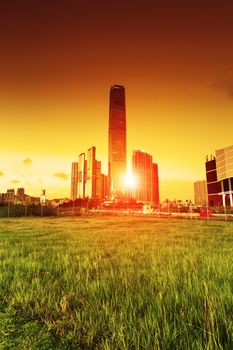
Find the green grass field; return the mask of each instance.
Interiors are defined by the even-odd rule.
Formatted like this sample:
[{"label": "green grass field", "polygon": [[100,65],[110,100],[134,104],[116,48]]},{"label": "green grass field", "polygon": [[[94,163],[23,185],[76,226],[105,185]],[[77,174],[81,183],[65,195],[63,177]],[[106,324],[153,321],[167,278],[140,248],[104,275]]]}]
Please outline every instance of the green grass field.
[{"label": "green grass field", "polygon": [[40,218],[0,219],[0,349],[172,349],[233,349],[233,222],[226,222],[141,218],[137,217],[98,217],[82,218]]}]

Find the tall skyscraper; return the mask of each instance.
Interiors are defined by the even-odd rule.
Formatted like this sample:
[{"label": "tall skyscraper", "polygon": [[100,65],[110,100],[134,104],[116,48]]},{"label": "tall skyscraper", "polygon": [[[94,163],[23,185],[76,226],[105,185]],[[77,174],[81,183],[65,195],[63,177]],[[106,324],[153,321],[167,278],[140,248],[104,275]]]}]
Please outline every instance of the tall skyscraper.
[{"label": "tall skyscraper", "polygon": [[85,191],[85,196],[91,198],[103,198],[102,195],[102,183],[101,166],[101,162],[97,160],[96,159],[96,147],[92,146],[87,152],[87,173]]},{"label": "tall skyscraper", "polygon": [[124,182],[126,174],[126,118],[125,95],[125,88],[120,85],[112,85],[110,92],[110,99],[109,122],[109,150],[108,173],[110,180],[111,186],[111,191],[115,196],[122,197],[124,190]]},{"label": "tall skyscraper", "polygon": [[152,156],[149,154],[140,150],[133,151],[132,165],[133,169],[133,174],[135,178],[135,187],[133,192],[133,196],[136,200],[144,202],[153,202],[158,204],[159,200],[159,191],[158,168],[158,164],[153,163]]},{"label": "tall skyscraper", "polygon": [[101,198],[104,199],[108,196],[109,192],[109,188],[108,184],[109,184],[108,176],[101,173]]},{"label": "tall skyscraper", "polygon": [[72,164],[71,173],[71,200],[73,201],[77,199],[78,193],[78,164],[77,162],[73,162]]},{"label": "tall skyscraper", "polygon": [[152,201],[152,157],[149,153],[143,152],[139,150],[134,150],[133,153],[132,163],[133,167],[133,176],[134,174],[136,184],[135,185],[135,189],[134,196],[136,200],[145,201],[145,202]]},{"label": "tall skyscraper", "polygon": [[78,169],[78,197],[81,198],[85,198],[85,193],[86,175],[86,167],[87,163],[85,157],[85,153],[81,153],[79,156]]},{"label": "tall skyscraper", "polygon": [[194,201],[195,205],[203,205],[207,203],[207,185],[205,180],[201,181],[198,181],[194,182]]},{"label": "tall skyscraper", "polygon": [[159,204],[159,181],[158,168],[158,164],[156,163],[152,163],[152,202],[156,203],[154,204]]},{"label": "tall skyscraper", "polygon": [[102,195],[102,182],[101,165],[101,161],[97,161],[96,159],[96,192],[95,196],[98,198],[105,198]]},{"label": "tall skyscraper", "polygon": [[94,146],[87,150],[87,171],[86,188],[85,193],[86,197],[93,198],[97,197],[96,196],[96,146],[95,148]]}]

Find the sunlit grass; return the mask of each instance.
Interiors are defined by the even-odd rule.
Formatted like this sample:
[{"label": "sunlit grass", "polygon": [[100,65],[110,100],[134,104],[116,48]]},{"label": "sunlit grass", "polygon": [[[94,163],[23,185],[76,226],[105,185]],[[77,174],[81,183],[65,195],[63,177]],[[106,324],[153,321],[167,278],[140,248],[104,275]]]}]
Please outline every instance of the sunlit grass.
[{"label": "sunlit grass", "polygon": [[233,275],[233,223],[205,221],[136,218],[132,217],[101,217],[97,218],[47,218],[1,219],[0,227],[0,349],[233,349],[233,301],[232,297]]}]

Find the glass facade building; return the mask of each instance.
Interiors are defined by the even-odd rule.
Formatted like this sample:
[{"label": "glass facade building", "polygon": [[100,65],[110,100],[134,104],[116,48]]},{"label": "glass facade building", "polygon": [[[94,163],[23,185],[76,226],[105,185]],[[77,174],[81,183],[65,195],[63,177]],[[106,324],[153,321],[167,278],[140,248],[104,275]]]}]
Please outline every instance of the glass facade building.
[{"label": "glass facade building", "polygon": [[211,159],[206,161],[206,177],[207,183],[208,199],[209,205],[214,206],[218,205],[223,206],[228,206],[233,207],[233,145],[228,147],[216,150],[216,157],[212,157]]},{"label": "glass facade building", "polygon": [[78,195],[78,162],[74,162],[72,163],[71,174],[71,200],[73,201],[77,199]]},{"label": "glass facade building", "polygon": [[140,150],[133,151],[132,164],[133,175],[135,179],[135,187],[133,191],[133,196],[137,201],[148,202],[152,202],[158,205],[159,199],[159,191],[158,168],[158,164],[154,163],[151,155],[147,153]]},{"label": "glass facade building", "polygon": [[205,180],[201,180],[203,181],[198,181],[194,182],[194,201],[195,205],[205,205],[207,202],[207,185]]},{"label": "glass facade building", "polygon": [[86,175],[86,165],[87,163],[85,157],[85,153],[81,153],[79,156],[78,169],[78,197],[81,198],[85,198],[85,193]]},{"label": "glass facade building", "polygon": [[110,181],[110,191],[114,196],[119,197],[123,196],[124,188],[124,184],[126,173],[126,117],[125,94],[125,88],[120,85],[112,85],[110,92],[109,121],[109,133],[108,138],[109,142],[109,146],[108,173]]}]

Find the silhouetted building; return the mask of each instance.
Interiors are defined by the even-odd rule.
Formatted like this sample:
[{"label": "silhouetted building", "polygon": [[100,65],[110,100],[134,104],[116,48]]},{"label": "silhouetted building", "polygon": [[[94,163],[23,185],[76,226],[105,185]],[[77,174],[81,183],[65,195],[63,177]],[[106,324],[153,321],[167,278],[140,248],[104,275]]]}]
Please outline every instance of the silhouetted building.
[{"label": "silhouetted building", "polygon": [[74,162],[72,163],[71,174],[71,194],[70,196],[72,201],[76,200],[78,197],[78,162]]},{"label": "silhouetted building", "polygon": [[110,92],[110,99],[109,122],[109,148],[108,173],[110,180],[110,189],[114,196],[121,197],[124,191],[124,184],[126,173],[126,117],[125,94],[125,87],[118,85],[112,85]]},{"label": "silhouetted building", "polygon": [[78,197],[81,198],[85,198],[85,193],[86,175],[86,171],[87,163],[85,157],[85,153],[81,153],[79,156],[78,169]]},{"label": "silhouetted building", "polygon": [[159,202],[159,181],[158,168],[158,164],[156,163],[152,163],[152,202],[155,202],[153,203],[158,204]]},{"label": "silhouetted building", "polygon": [[222,206],[222,199],[220,195],[221,191],[221,184],[218,180],[217,178],[216,161],[215,157],[211,156],[211,159],[206,161],[205,165],[206,167],[206,181],[207,185],[208,201],[208,205],[213,206]]},{"label": "silhouetted building", "polygon": [[107,175],[101,174],[101,197],[102,199],[106,199],[109,195],[109,177]]},{"label": "silhouetted building", "polygon": [[10,203],[14,203],[16,199],[16,195],[15,194],[14,189],[9,189],[11,190],[7,190],[7,193],[0,193],[0,202],[1,204]]},{"label": "silhouetted building", "polygon": [[198,181],[194,182],[194,201],[195,205],[205,205],[207,201],[207,185],[205,180],[201,181]]},{"label": "silhouetted building", "polygon": [[13,204],[11,205],[17,204],[21,204],[25,205],[32,204],[39,204],[40,202],[40,198],[38,197],[28,196],[30,195],[25,194],[25,191],[23,187],[20,188],[18,188],[16,192],[14,188],[9,189],[8,188],[6,193],[0,193],[0,203],[4,205],[5,204]]},{"label": "silhouetted building", "polygon": [[101,166],[101,162],[97,160],[96,159],[96,149],[94,146],[89,149],[88,148],[87,157],[87,176],[86,183],[85,196],[89,198],[100,199],[104,198],[103,196],[103,192],[102,185],[103,187],[102,181]]},{"label": "silhouetted building", "polygon": [[16,199],[15,189],[13,188],[9,189],[7,189],[7,192],[4,197],[4,201],[10,203],[8,202],[13,203],[14,203]]},{"label": "silhouetted building", "polygon": [[87,150],[87,174],[86,183],[85,196],[91,198],[95,198],[96,196],[96,153],[96,149],[94,146]]},{"label": "silhouetted building", "polygon": [[29,196],[25,194],[25,189],[22,187],[21,187],[17,189],[15,200],[15,203],[22,204],[24,204],[30,202],[30,198]]},{"label": "silhouetted building", "polygon": [[24,199],[25,195],[25,189],[22,187],[21,187],[17,189],[17,195],[18,199]]},{"label": "silhouetted building", "polygon": [[154,202],[157,204],[159,201],[159,192],[158,169],[158,164],[153,163],[152,156],[149,154],[140,150],[134,150],[133,155],[132,162],[133,174],[135,178],[135,186],[133,192],[133,196],[137,201],[148,202]]},{"label": "silhouetted building", "polygon": [[96,192],[95,194],[96,198],[101,198],[101,199],[105,197],[102,197],[102,181],[101,166],[101,162],[96,160],[95,167],[96,165]]}]

